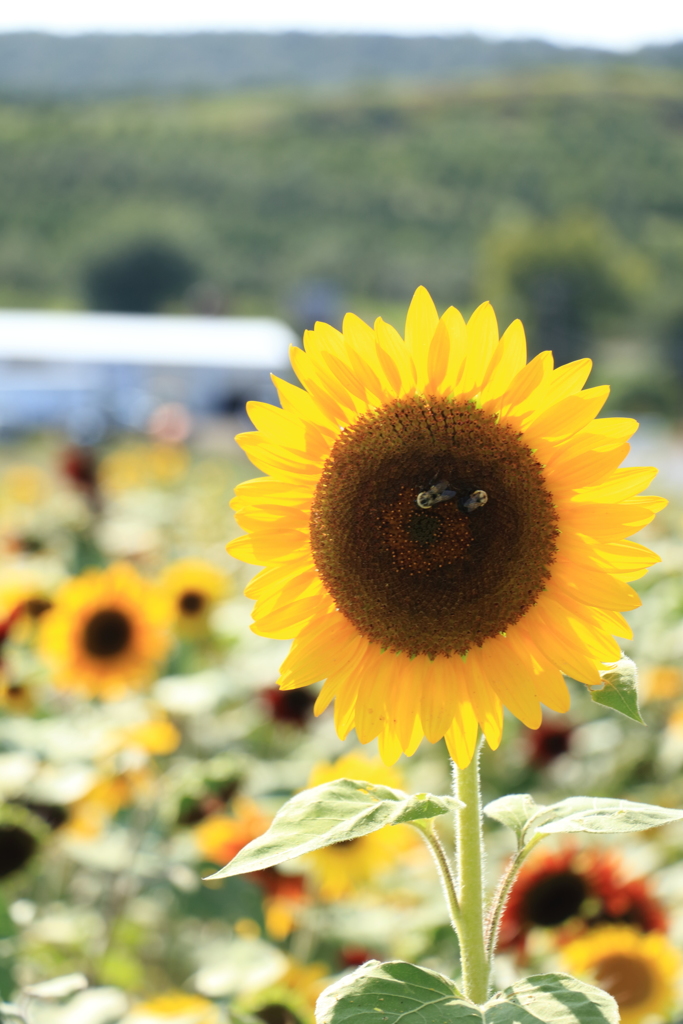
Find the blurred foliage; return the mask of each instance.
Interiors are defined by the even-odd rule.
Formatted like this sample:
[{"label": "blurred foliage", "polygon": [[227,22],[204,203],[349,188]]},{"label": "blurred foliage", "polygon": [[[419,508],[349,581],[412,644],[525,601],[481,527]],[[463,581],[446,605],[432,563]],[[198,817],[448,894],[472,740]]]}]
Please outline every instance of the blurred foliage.
[{"label": "blurred foliage", "polygon": [[592,351],[599,331],[617,322],[618,315],[635,309],[647,279],[647,265],[618,238],[608,222],[596,216],[579,213],[564,213],[558,220],[504,224],[484,239],[483,247],[482,296],[497,295],[503,300],[502,312],[521,316],[534,353],[550,347],[558,363],[569,362]]},{"label": "blurred foliage", "polygon": [[[589,269],[622,245],[652,269],[630,305],[615,322],[633,333],[659,331],[658,319],[678,306],[678,279],[683,266],[682,79],[675,71],[599,70],[515,77],[459,86],[420,87],[376,86],[318,96],[292,91],[242,93],[228,96],[62,103],[3,103],[0,107],[0,224],[0,301],[8,305],[77,305],[84,300],[83,280],[94,260],[147,237],[162,238],[173,245],[230,299],[232,312],[287,311],[291,295],[311,280],[328,282],[369,315],[388,312],[421,282],[439,299],[472,308],[487,283],[474,256],[483,240],[509,220],[555,225],[578,209],[585,224],[608,225],[607,238],[583,244]],[[604,280],[598,307],[625,285],[620,272]]]},{"label": "blurred foliage", "polygon": [[[288,642],[265,639],[249,631],[250,604],[240,593],[250,570],[229,560],[223,543],[236,529],[228,504],[235,483],[253,472],[225,432],[220,442],[199,430],[193,447],[163,444],[141,437],[112,438],[98,449],[67,448],[58,436],[44,435],[0,446],[0,993],[25,1009],[30,1024],[224,1023],[312,1024],[314,999],[330,979],[370,958],[408,958],[438,971],[452,972],[458,951],[429,856],[412,832],[382,831],[248,876],[217,881],[205,879],[266,827],[283,802],[306,786],[344,774],[418,792],[447,790],[449,765],[444,744],[427,744],[390,770],[376,760],[376,748],[336,736],[331,709],[317,719],[312,712],[316,687],[282,692],[273,687]],[[647,729],[593,702],[580,684],[572,684],[572,709],[565,715],[548,714],[536,733],[508,715],[501,747],[483,754],[485,800],[528,789],[544,804],[581,792],[675,806],[683,804],[683,576],[683,519],[675,503],[645,539],[663,552],[663,562],[638,583],[645,606],[630,614],[637,638],[626,646],[641,668],[641,696]],[[628,926],[631,945],[658,943],[667,954],[683,941],[683,829],[673,826],[614,840],[586,836],[572,844],[548,841],[548,853],[533,863],[523,885],[539,880],[531,902],[518,893],[495,984],[557,966],[572,940],[587,938],[604,922]],[[167,629],[167,646],[148,650],[150,674],[146,681],[122,661],[117,699],[90,673],[87,623],[114,606],[150,639],[151,589]],[[492,879],[512,851],[510,835],[490,821],[487,840]],[[646,442],[673,454],[681,446],[676,434],[644,432]],[[563,896],[570,909],[561,921],[555,896],[549,929],[547,891]],[[55,644],[55,622],[73,624]],[[445,815],[438,824],[446,839],[451,825]]]},{"label": "blurred foliage", "polygon": [[140,239],[123,248],[102,257],[89,266],[85,276],[85,290],[87,303],[92,309],[112,311],[148,313],[158,311],[173,299],[180,299],[197,277],[197,271],[185,255],[170,243],[157,239]]}]

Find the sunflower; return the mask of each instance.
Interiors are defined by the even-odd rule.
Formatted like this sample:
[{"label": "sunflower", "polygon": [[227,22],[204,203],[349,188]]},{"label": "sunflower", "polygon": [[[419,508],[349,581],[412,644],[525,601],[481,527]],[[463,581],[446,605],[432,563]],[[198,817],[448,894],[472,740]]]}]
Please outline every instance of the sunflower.
[{"label": "sunflower", "polygon": [[614,997],[618,1004],[622,1024],[638,1024],[646,1018],[667,1016],[672,1009],[676,996],[676,985],[681,969],[681,955],[662,933],[652,932],[644,935],[629,926],[607,926],[591,931],[563,948],[564,965],[572,972],[587,977]]},{"label": "sunflower", "polygon": [[633,419],[596,418],[609,394],[606,386],[582,390],[592,364],[587,358],[554,369],[551,352],[542,352],[527,364],[523,326],[516,320],[500,339],[494,312],[486,302],[466,322],[452,306],[440,319],[427,290],[419,287],[409,308],[404,339],[379,318],[373,329],[349,313],[341,333],[320,322],[305,338],[305,350],[292,348],[292,363],[303,389],[274,378],[282,408],[251,401],[246,408],[258,431],[237,437],[253,464],[270,475],[239,484],[233,504],[238,524],[248,532],[228,545],[233,556],[266,568],[249,583],[246,595],[256,599],[253,630],[260,635],[294,641],[280,672],[279,686],[292,689],[325,680],[315,708],[319,714],[335,699],[335,722],[342,738],[354,728],[363,744],[377,738],[386,763],[413,752],[423,736],[434,743],[444,736],[453,759],[462,767],[470,763],[480,725],[492,748],[501,742],[503,705],[531,729],[541,724],[541,703],[562,713],[570,707],[563,672],[588,685],[599,685],[601,666],[618,660],[622,651],[612,635],[631,636],[621,611],[638,607],[640,600],[629,584],[659,558],[629,539],[667,503],[662,498],[634,496],[653,480],[655,469],[619,468],[637,424]]},{"label": "sunflower", "polygon": [[193,831],[194,841],[201,854],[209,861],[218,865],[226,864],[247,844],[265,832],[271,822],[251,801],[237,797],[233,803],[234,814],[230,816],[223,814],[210,815],[199,822]]},{"label": "sunflower", "polygon": [[169,565],[165,570],[161,579],[162,586],[172,601],[175,612],[176,622],[182,632],[193,634],[205,630],[207,616],[218,600],[227,593],[227,577],[210,563],[199,559],[184,559]]},{"label": "sunflower", "polygon": [[168,627],[170,612],[166,598],[156,587],[146,581],[128,563],[117,563],[104,570],[91,570],[64,583],[55,595],[54,606],[42,617],[39,641],[40,654],[52,670],[54,683],[61,688],[75,691],[86,696],[114,699],[122,697],[129,688],[138,688],[148,682],[166,655],[169,644]]},{"label": "sunflower", "polygon": [[[364,836],[340,842],[308,854],[307,858],[321,898],[327,901],[334,901],[353,895],[355,891],[366,886],[396,864],[405,852],[416,845],[414,834],[407,825],[398,825],[384,828]],[[377,759],[370,759],[359,754],[352,753],[342,756],[334,764],[322,763],[313,767],[309,780],[309,787],[343,778],[348,778],[396,788],[402,788],[402,778],[396,770],[385,765]]]},{"label": "sunflower", "polygon": [[214,1003],[200,996],[179,991],[171,991],[139,1004],[125,1016],[121,1024],[222,1024],[224,1018]]},{"label": "sunflower", "polygon": [[601,849],[579,850],[571,847],[559,852],[543,853],[531,859],[520,873],[514,885],[502,919],[499,948],[514,947],[523,950],[527,933],[535,927],[564,928],[567,936],[574,937],[578,929],[609,923],[627,923],[645,931],[666,929],[666,919],[662,906],[652,893],[646,879],[626,879],[623,865],[615,853]]}]

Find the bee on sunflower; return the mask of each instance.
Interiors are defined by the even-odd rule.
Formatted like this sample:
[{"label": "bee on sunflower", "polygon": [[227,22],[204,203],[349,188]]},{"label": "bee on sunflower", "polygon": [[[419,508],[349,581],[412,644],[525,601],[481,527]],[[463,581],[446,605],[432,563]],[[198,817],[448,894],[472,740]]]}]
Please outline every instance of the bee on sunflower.
[{"label": "bee on sunflower", "polygon": [[51,671],[54,684],[59,688],[75,692],[83,696],[117,700],[131,689],[139,689],[149,682],[167,654],[169,648],[171,612],[167,598],[160,589],[142,578],[132,566],[126,563],[116,563],[103,570],[91,570],[62,584],[54,597],[54,605],[40,619],[39,652]]},{"label": "bee on sunflower", "polygon": [[622,612],[641,603],[630,583],[660,559],[645,547],[626,539],[650,521],[666,500],[638,494],[656,475],[652,468],[620,468],[638,423],[626,418],[597,418],[610,392],[606,385],[583,390],[592,363],[586,358],[555,368],[551,353],[543,352],[527,363],[523,326],[516,320],[500,338],[492,306],[480,305],[467,323],[452,306],[440,318],[428,291],[419,287],[409,308],[404,339],[380,318],[373,328],[348,313],[341,333],[321,322],[305,336],[304,350],[292,348],[292,364],[303,388],[274,377],[282,408],[251,401],[246,408],[257,430],[236,439],[256,466],[269,475],[239,484],[233,503],[237,522],[247,533],[228,544],[234,557],[265,567],[249,584],[245,593],[256,600],[253,630],[262,636],[294,640],[278,683],[286,690],[325,680],[315,706],[318,714],[335,700],[335,723],[341,738],[354,728],[363,744],[377,738],[383,759],[389,764],[414,751],[424,736],[433,743],[444,737],[453,760],[462,768],[471,762],[480,726],[492,749],[500,744],[504,705],[529,728],[541,725],[541,705],[562,713],[570,706],[563,673],[589,686],[601,684],[600,669],[621,657],[615,636],[632,636]]}]

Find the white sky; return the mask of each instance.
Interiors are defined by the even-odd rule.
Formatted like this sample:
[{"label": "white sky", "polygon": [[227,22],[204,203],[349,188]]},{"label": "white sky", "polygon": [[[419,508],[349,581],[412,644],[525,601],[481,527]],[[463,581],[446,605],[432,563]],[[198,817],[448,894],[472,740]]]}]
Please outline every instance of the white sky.
[{"label": "white sky", "polygon": [[683,0],[490,0],[351,0],[188,0],[110,0],[104,3],[85,0],[6,0],[0,3],[0,31],[31,29],[70,33],[88,31],[170,31],[255,29],[264,31],[294,29],[318,31],[386,32],[411,34],[476,32],[493,37],[539,37],[566,44],[586,44],[626,50],[649,42],[667,42],[683,39]]}]

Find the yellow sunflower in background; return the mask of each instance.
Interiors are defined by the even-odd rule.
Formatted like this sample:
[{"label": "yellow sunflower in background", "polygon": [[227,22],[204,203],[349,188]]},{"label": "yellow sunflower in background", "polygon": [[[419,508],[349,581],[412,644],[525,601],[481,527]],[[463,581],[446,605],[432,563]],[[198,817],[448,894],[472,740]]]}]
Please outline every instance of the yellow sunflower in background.
[{"label": "yellow sunflower in background", "polygon": [[172,991],[153,998],[137,1005],[125,1016],[121,1024],[222,1024],[224,1018],[219,1009],[210,1001],[200,996],[177,991]]},{"label": "yellow sunflower in background", "polygon": [[33,566],[24,562],[6,564],[3,568],[0,584],[0,621],[7,629],[11,630],[12,638],[21,643],[29,643],[34,637],[36,626],[41,616],[52,606],[52,593],[60,580],[55,569]]},{"label": "yellow sunflower in background", "polygon": [[208,860],[219,865],[226,863],[234,857],[243,847],[266,831],[270,824],[270,819],[266,817],[254,803],[247,799],[237,797],[233,803],[233,815],[217,814],[206,817],[193,830],[194,839],[200,853]]},{"label": "yellow sunflower in background", "polygon": [[379,318],[373,329],[349,313],[342,333],[320,322],[305,337],[305,350],[292,348],[292,363],[303,389],[275,378],[282,408],[251,401],[246,408],[258,431],[237,439],[255,465],[270,475],[239,484],[233,504],[238,524],[248,532],[228,545],[233,556],[266,568],[249,583],[246,594],[256,600],[253,630],[264,637],[295,638],[278,680],[283,689],[326,680],[316,703],[317,714],[335,700],[335,722],[342,738],[354,727],[363,744],[377,737],[386,763],[415,750],[423,736],[434,743],[444,736],[453,759],[463,768],[471,761],[479,724],[492,748],[501,742],[503,704],[528,727],[539,727],[542,704],[561,713],[570,707],[563,672],[588,685],[600,684],[600,668],[622,654],[612,635],[631,636],[621,612],[641,603],[627,581],[640,577],[659,557],[628,539],[667,503],[653,496],[635,497],[654,478],[655,469],[619,468],[638,423],[631,419],[597,418],[610,390],[605,386],[582,390],[592,364],[587,358],[556,368],[548,351],[527,363],[524,330],[517,320],[499,337],[495,314],[486,302],[466,322],[452,306],[440,318],[428,293],[420,287],[409,308],[404,339]]},{"label": "yellow sunflower in background", "polygon": [[177,624],[182,632],[189,633],[201,632],[205,629],[208,615],[217,602],[228,593],[228,581],[225,574],[210,563],[200,559],[191,559],[187,558],[173,563],[164,570],[160,582],[173,603]]},{"label": "yellow sunflower in background", "polygon": [[622,1024],[638,1024],[648,1017],[667,1017],[674,1007],[682,961],[680,953],[663,934],[654,931],[644,934],[629,926],[606,926],[588,931],[585,935],[564,947],[562,956],[567,969],[573,973],[586,977],[611,994],[618,1004]]},{"label": "yellow sunflower in background", "polygon": [[[322,900],[333,901],[353,895],[355,891],[379,877],[398,862],[406,851],[417,846],[417,836],[406,824],[388,827],[358,838],[342,842],[314,851],[306,856]],[[343,778],[348,778],[401,789],[403,782],[401,775],[394,769],[385,765],[378,759],[371,759],[359,754],[352,753],[343,756],[333,763],[322,763],[313,767],[308,782],[309,787]]]},{"label": "yellow sunflower in background", "polygon": [[39,640],[39,652],[52,671],[54,685],[86,696],[117,700],[131,688],[139,688],[149,681],[167,653],[169,645],[168,628],[171,612],[167,598],[159,589],[142,578],[132,566],[126,563],[117,563],[104,570],[91,570],[64,583],[54,597],[54,606],[42,617]]}]

